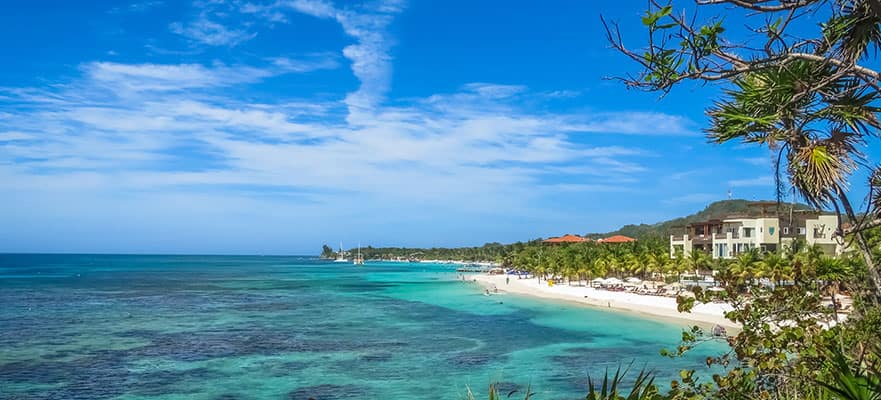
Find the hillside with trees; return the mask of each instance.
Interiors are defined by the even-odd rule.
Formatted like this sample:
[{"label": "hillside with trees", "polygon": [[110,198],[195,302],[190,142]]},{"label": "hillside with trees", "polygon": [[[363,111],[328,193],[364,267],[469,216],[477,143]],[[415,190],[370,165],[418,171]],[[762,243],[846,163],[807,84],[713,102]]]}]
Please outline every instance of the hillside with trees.
[{"label": "hillside with trees", "polygon": [[[766,203],[765,210],[770,213],[776,213],[783,216],[793,210],[813,210],[808,206],[803,204],[777,203],[773,201],[752,201],[740,199],[718,201],[710,204],[702,210],[690,215],[652,224],[626,225],[615,231],[604,233],[590,233],[585,236],[595,239],[615,235],[623,235],[640,239],[651,237],[665,237],[672,234],[682,234],[686,225],[690,223],[725,217],[731,215],[757,216],[761,215],[762,205]],[[776,203],[768,207],[767,203]]]}]

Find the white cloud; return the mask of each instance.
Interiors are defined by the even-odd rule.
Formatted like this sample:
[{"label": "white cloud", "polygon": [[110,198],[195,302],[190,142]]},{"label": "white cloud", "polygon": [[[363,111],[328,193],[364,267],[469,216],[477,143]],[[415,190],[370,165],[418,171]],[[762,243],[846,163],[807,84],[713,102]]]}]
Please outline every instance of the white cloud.
[{"label": "white cloud", "polygon": [[245,66],[227,66],[219,63],[209,66],[198,64],[127,64],[108,62],[94,62],[85,64],[82,68],[93,82],[114,88],[135,91],[171,91],[198,88],[219,87],[256,82],[269,77],[289,73],[299,73],[322,69],[331,69],[337,66],[335,58],[329,54],[318,54],[304,59],[277,58],[272,60],[271,64],[263,67]]},{"label": "white cloud", "polygon": [[544,96],[548,98],[572,98],[580,96],[582,93],[582,91],[576,90],[554,90],[543,93]]},{"label": "white cloud", "polygon": [[36,136],[32,134],[23,133],[23,132],[10,131],[8,132],[0,132],[0,142],[8,142],[17,141],[32,140],[36,138]]},{"label": "white cloud", "polygon": [[349,121],[353,123],[361,123],[371,118],[373,109],[382,103],[391,81],[391,55],[389,54],[392,42],[386,30],[394,15],[403,9],[403,1],[386,0],[373,3],[361,10],[341,9],[324,0],[293,0],[280,3],[300,13],[323,19],[334,19],[342,28],[345,33],[356,40],[356,44],[350,45],[343,49],[343,55],[350,61],[353,73],[361,83],[359,89],[349,94],[345,101],[349,108]]},{"label": "white cloud", "polygon": [[174,33],[204,44],[212,46],[228,46],[232,47],[252,39],[257,36],[257,32],[248,32],[242,29],[236,29],[230,28],[220,23],[209,20],[204,14],[196,20],[186,24],[176,22],[169,25],[169,29]]},{"label": "white cloud", "polygon": [[728,181],[728,184],[733,187],[751,187],[770,186],[774,186],[774,180],[773,176],[768,175],[766,176],[762,176],[751,178],[740,179],[732,180]]},{"label": "white cloud", "polygon": [[739,160],[747,164],[762,167],[768,167],[772,165],[772,158],[765,156],[767,157],[759,157],[739,158]]},{"label": "white cloud", "polygon": [[594,114],[592,120],[581,125],[578,130],[589,132],[624,134],[655,135],[697,135],[690,120],[681,116],[652,112],[635,112],[598,113]]},{"label": "white cloud", "polygon": [[539,186],[540,190],[550,190],[554,192],[572,192],[595,193],[602,193],[623,192],[634,191],[634,189],[622,185],[602,184],[585,184],[572,183],[568,184],[563,184],[545,185]]},{"label": "white cloud", "polygon": [[140,13],[145,12],[164,5],[164,1],[145,1],[139,2],[132,3],[127,6],[121,7],[116,7],[108,11],[113,14],[124,13]]},{"label": "white cloud", "polygon": [[228,67],[224,66],[208,67],[198,64],[179,64],[175,65],[155,64],[126,64],[107,62],[96,62],[83,65],[84,69],[91,79],[97,82],[120,86],[133,90],[168,90],[198,88],[217,86],[226,86],[241,83],[255,82],[270,75],[267,70],[251,67]]},{"label": "white cloud", "polygon": [[252,3],[243,3],[239,9],[240,12],[244,14],[251,14],[256,15],[272,23],[286,23],[288,21],[285,15],[272,5],[263,5]]},{"label": "white cloud", "polygon": [[707,193],[691,193],[664,200],[663,199],[663,203],[670,205],[691,204],[698,203],[703,204],[707,204],[713,201],[722,199],[722,196],[719,194]]},{"label": "white cloud", "polygon": [[320,18],[336,18],[337,11],[331,3],[321,0],[294,0],[287,2],[287,5],[298,12]]},{"label": "white cloud", "polygon": [[[406,106],[376,108],[369,124],[349,124],[331,111],[340,104],[300,101],[265,104],[244,102],[222,95],[223,86],[256,81],[273,73],[260,68],[223,66],[90,63],[84,70],[83,81],[64,86],[70,89],[46,94],[54,103],[35,103],[0,120],[0,129],[16,132],[43,132],[40,141],[5,146],[0,162],[32,158],[5,173],[18,177],[3,184],[13,191],[57,181],[88,179],[88,187],[114,191],[168,192],[186,187],[201,188],[229,185],[253,185],[309,191],[310,201],[343,202],[335,193],[341,189],[356,192],[366,201],[393,203],[412,201],[448,208],[445,196],[481,196],[464,207],[476,210],[520,209],[539,197],[561,192],[605,192],[624,189],[646,170],[639,160],[649,152],[637,148],[597,147],[572,142],[570,134],[591,117],[567,115],[536,113],[507,103],[502,93],[528,94],[527,88],[485,84],[445,96],[443,108],[425,99],[416,99]],[[103,87],[110,85],[139,89],[112,101],[103,101]],[[534,190],[551,170],[558,177],[571,177],[579,183],[542,186],[538,193]],[[486,96],[479,95],[489,107],[477,109],[455,104],[482,90]],[[171,89],[188,86],[207,89],[205,96]],[[42,171],[38,180],[26,179],[36,171]],[[164,90],[159,96],[147,89]],[[26,139],[31,137],[16,135],[8,138]],[[609,183],[610,176],[622,178]]]},{"label": "white cloud", "polygon": [[470,83],[465,85],[464,84],[464,89],[478,94],[483,97],[495,99],[507,98],[516,95],[525,91],[526,87],[522,85],[505,85],[485,83]]}]

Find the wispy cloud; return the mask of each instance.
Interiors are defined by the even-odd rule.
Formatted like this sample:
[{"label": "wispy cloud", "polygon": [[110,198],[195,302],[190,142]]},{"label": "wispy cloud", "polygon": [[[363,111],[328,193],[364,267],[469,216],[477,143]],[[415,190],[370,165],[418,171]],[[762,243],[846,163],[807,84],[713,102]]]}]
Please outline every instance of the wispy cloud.
[{"label": "wispy cloud", "polygon": [[166,3],[163,1],[154,0],[150,1],[144,1],[132,3],[126,6],[115,7],[108,12],[116,14],[121,13],[138,13],[145,12],[164,5]]},{"label": "wispy cloud", "polygon": [[[341,104],[299,101],[265,103],[241,102],[221,94],[224,86],[254,82],[273,73],[274,64],[264,68],[190,65],[119,64],[98,62],[84,66],[81,80],[44,95],[53,102],[30,102],[12,92],[10,102],[18,110],[0,121],[0,129],[6,130],[0,163],[15,162],[4,185],[32,186],[36,181],[88,179],[88,186],[119,190],[162,191],[186,186],[255,185],[305,189],[316,194],[309,201],[335,201],[335,189],[344,188],[388,202],[411,200],[434,202],[437,196],[481,193],[485,201],[470,202],[468,208],[522,207],[536,197],[561,192],[626,190],[629,181],[606,182],[610,176],[635,176],[647,171],[640,161],[647,151],[635,148],[595,147],[573,142],[569,133],[588,120],[573,124],[574,115],[538,113],[506,103],[497,86],[484,100],[499,105],[480,110],[454,106],[455,99],[467,99],[474,87],[449,95],[443,108],[419,98],[408,106],[376,107],[371,124],[349,124],[337,110]],[[554,176],[576,178],[578,183],[545,185],[538,195],[531,190],[548,174],[547,164],[557,165]],[[111,101],[105,100],[107,86],[129,88]],[[201,95],[175,89],[185,87],[204,89]],[[528,96],[528,90],[519,86],[515,92]],[[40,180],[27,179],[35,173]]]},{"label": "wispy cloud", "polygon": [[497,99],[506,98],[516,95],[525,91],[526,87],[522,85],[507,85],[484,83],[470,83],[463,86],[466,91],[474,92],[485,98]]},{"label": "wispy cloud", "polygon": [[176,22],[169,25],[169,29],[174,33],[183,36],[200,43],[212,46],[229,46],[231,47],[250,40],[257,36],[257,32],[249,32],[243,29],[239,29],[231,28],[223,24],[210,20],[206,15],[201,15],[197,20],[186,23]]},{"label": "wispy cloud", "polygon": [[90,80],[89,84],[104,85],[115,88],[136,91],[168,91],[198,88],[219,87],[256,82],[269,77],[289,73],[300,73],[323,69],[334,69],[338,64],[332,54],[320,54],[301,59],[277,58],[262,66],[229,66],[218,63],[210,66],[198,64],[127,64],[108,62],[95,62],[84,64],[82,68]]},{"label": "wispy cloud", "polygon": [[772,159],[769,157],[748,157],[746,158],[739,158],[739,160],[747,164],[762,167],[768,167],[772,165]]},{"label": "wispy cloud", "polygon": [[709,171],[702,169],[695,169],[693,170],[681,171],[669,174],[664,177],[664,181],[681,181],[687,179],[691,179],[699,176],[706,175]]},{"label": "wispy cloud", "polygon": [[697,135],[693,122],[686,118],[681,116],[651,112],[633,112],[595,113],[592,121],[585,122],[579,129],[588,132],[650,135]]},{"label": "wispy cloud", "polygon": [[668,199],[662,200],[663,204],[674,205],[689,204],[693,204],[697,203],[704,204],[714,201],[722,199],[722,196],[719,194],[707,193],[691,193],[684,195],[675,197]]},{"label": "wispy cloud", "polygon": [[354,123],[363,122],[371,117],[371,111],[383,101],[390,84],[392,67],[390,51],[393,42],[386,31],[394,16],[403,9],[403,1],[387,0],[370,3],[359,10],[337,8],[331,3],[321,0],[293,0],[279,3],[301,13],[323,19],[334,19],[347,35],[355,39],[356,43],[343,48],[343,55],[350,60],[353,73],[361,83],[359,89],[349,94],[345,101],[349,108],[349,121]]},{"label": "wispy cloud", "polygon": [[734,180],[729,180],[728,184],[733,187],[751,187],[770,186],[774,186],[774,181],[773,176],[768,175],[766,176],[761,176],[753,178],[738,179]]},{"label": "wispy cloud", "polygon": [[583,92],[579,90],[554,90],[543,93],[544,96],[548,98],[554,98],[561,99],[579,97]]},{"label": "wispy cloud", "polygon": [[621,192],[636,191],[633,188],[620,185],[608,184],[585,184],[571,183],[569,184],[557,184],[540,186],[539,189],[549,190],[552,192],[571,192],[594,193],[608,193]]}]

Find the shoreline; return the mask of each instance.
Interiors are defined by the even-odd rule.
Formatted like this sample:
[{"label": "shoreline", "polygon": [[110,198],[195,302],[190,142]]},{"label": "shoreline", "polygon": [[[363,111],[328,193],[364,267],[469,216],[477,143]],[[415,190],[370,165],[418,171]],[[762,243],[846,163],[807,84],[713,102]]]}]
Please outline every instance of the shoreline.
[{"label": "shoreline", "polygon": [[[473,274],[466,276],[489,290],[496,288],[501,292],[540,298],[564,301],[590,307],[626,312],[666,322],[680,323],[685,322],[705,328],[712,328],[715,324],[736,332],[728,332],[732,334],[740,331],[740,325],[726,319],[723,313],[731,309],[730,305],[717,303],[697,303],[690,313],[682,313],[678,312],[675,298],[600,290],[584,286],[570,286],[566,284],[559,284],[549,288],[543,281],[540,285],[536,278],[518,279],[516,275],[501,275]],[[506,284],[506,277],[511,277],[510,282]]]}]

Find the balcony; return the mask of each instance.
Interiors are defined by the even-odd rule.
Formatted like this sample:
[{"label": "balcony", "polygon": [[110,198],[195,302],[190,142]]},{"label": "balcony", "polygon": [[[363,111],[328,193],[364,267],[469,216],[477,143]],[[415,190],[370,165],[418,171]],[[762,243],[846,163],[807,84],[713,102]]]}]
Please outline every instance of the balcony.
[{"label": "balcony", "polygon": [[672,235],[671,237],[671,241],[676,242],[681,242],[685,240],[685,239],[684,235],[678,235],[680,236]]},{"label": "balcony", "polygon": [[712,240],[712,235],[700,235],[699,237],[695,237],[691,238],[693,243],[706,244],[711,242]]}]

